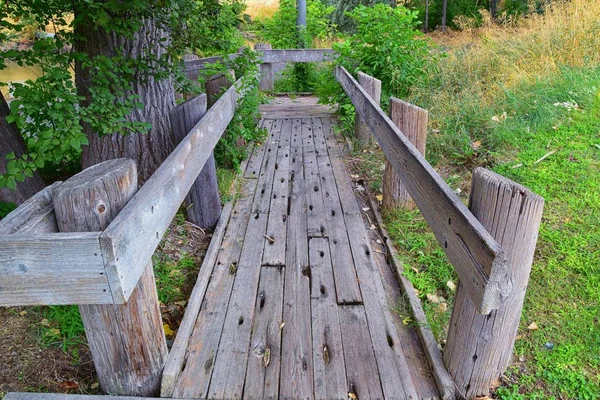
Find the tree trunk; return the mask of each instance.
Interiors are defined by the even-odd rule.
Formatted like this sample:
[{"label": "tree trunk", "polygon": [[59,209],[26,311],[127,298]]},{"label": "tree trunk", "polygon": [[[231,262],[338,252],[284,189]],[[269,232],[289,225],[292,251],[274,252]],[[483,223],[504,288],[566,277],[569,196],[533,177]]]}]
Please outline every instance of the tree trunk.
[{"label": "tree trunk", "polygon": [[429,32],[429,0],[425,0],[425,13],[424,28],[424,32],[427,33]]},{"label": "tree trunk", "polygon": [[497,15],[497,0],[490,0],[490,12],[492,20],[495,20]]},{"label": "tree trunk", "polygon": [[[17,158],[26,153],[26,145],[17,127],[14,123],[7,123],[6,118],[10,113],[10,109],[2,93],[0,91],[0,176],[5,173],[7,164],[6,155],[13,152]],[[0,201],[9,202],[21,204],[46,186],[38,173],[34,172],[32,177],[26,178],[24,182],[18,182],[15,190],[4,188],[0,188]]]},{"label": "tree trunk", "polygon": [[447,28],[447,12],[448,0],[443,0],[442,16],[441,27],[442,31],[445,32]]},{"label": "tree trunk", "polygon": [[[117,158],[130,158],[137,162],[140,185],[146,181],[161,164],[173,149],[169,112],[175,105],[175,94],[171,77],[158,81],[151,75],[145,76],[138,72],[136,81],[132,83],[132,90],[124,95],[137,94],[140,102],[144,105],[143,109],[136,109],[126,118],[130,121],[137,121],[149,123],[153,126],[148,133],[134,133],[126,135],[116,134],[99,136],[87,122],[81,122],[89,141],[89,145],[83,148],[82,165],[84,169],[105,160]],[[138,32],[128,38],[95,27],[88,23],[78,24],[75,32],[77,36],[76,50],[87,54],[92,58],[99,55],[108,56],[126,55],[135,58],[143,58],[150,53],[156,58],[164,54],[169,43],[168,33],[157,26],[154,20],[146,18]],[[89,104],[91,99],[89,87],[93,83],[90,71],[77,62],[75,69],[78,94],[85,97],[84,106]]]}]

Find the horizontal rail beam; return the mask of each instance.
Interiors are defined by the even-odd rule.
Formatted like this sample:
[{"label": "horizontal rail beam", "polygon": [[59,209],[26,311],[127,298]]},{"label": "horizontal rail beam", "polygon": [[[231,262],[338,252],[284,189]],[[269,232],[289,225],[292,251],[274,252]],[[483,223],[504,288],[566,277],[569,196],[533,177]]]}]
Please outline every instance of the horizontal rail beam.
[{"label": "horizontal rail beam", "polygon": [[478,311],[483,314],[489,314],[493,309],[497,309],[512,287],[509,277],[506,257],[503,250],[477,219],[413,145],[349,73],[342,67],[336,67],[336,77],[359,113],[372,131],[387,159],[393,167],[404,179],[404,183],[455,269],[463,285]]},{"label": "horizontal rail beam", "polygon": [[[263,63],[276,63],[299,62],[323,62],[332,61],[336,56],[336,52],[331,49],[278,49],[274,50],[258,50],[261,54],[261,59]],[[188,73],[204,69],[207,65],[214,64],[218,62],[223,62],[223,56],[216,56],[184,62],[184,72]],[[227,56],[231,61],[240,56],[240,53],[234,53]]]},{"label": "horizontal rail beam", "polygon": [[181,142],[100,236],[100,240],[107,265],[107,273],[110,277],[115,303],[122,303],[127,301],[169,225],[221,136],[234,116],[241,81],[238,81],[217,101]]}]

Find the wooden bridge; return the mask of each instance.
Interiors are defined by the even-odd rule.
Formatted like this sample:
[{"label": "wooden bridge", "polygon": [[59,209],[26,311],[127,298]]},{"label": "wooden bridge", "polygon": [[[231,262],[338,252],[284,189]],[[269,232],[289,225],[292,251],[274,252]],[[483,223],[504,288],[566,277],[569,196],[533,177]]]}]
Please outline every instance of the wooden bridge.
[{"label": "wooden bridge", "polygon": [[[366,83],[359,84],[345,69],[337,67],[336,77],[357,108],[359,120],[374,134],[397,178],[422,212],[460,277],[444,359],[434,340],[414,289],[403,276],[374,201],[354,184],[344,164],[345,141],[334,133],[335,119],[329,107],[316,104],[314,97],[278,97],[262,108],[261,124],[269,133],[264,143],[255,146],[242,168],[241,194],[223,209],[172,348],[167,355],[150,261],[153,252],[188,191],[201,188],[195,178],[205,171],[215,145],[232,118],[241,87],[233,85],[204,115],[187,124],[189,132],[152,178],[137,191],[134,165],[126,161],[109,161],[40,193],[0,223],[0,305],[81,304],[82,315],[101,385],[106,392],[123,395],[153,395],[160,389],[161,397],[204,399],[443,399],[480,394],[509,364],[544,200],[511,181],[485,170],[476,170],[469,210],[429,165],[419,151],[381,109]],[[270,53],[265,62],[315,60],[331,52]],[[401,301],[411,306],[414,323],[406,325],[394,310]],[[64,395],[8,394],[8,400],[42,397],[51,400],[64,399]],[[269,80],[268,66],[263,68],[263,80]]]}]

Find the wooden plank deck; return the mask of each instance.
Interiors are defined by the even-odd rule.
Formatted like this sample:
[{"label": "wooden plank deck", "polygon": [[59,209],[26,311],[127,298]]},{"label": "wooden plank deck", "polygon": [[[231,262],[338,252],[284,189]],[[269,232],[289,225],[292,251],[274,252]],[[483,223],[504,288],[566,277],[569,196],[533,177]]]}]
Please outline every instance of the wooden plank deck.
[{"label": "wooden plank deck", "polygon": [[314,98],[278,99],[263,108],[263,125],[269,132],[268,140],[254,149],[243,175],[245,189],[234,206],[194,328],[189,339],[185,361],[176,380],[172,398],[243,399],[438,399],[433,378],[414,327],[405,325],[393,311],[400,299],[399,287],[364,213],[369,208],[354,192],[353,184],[342,161],[343,148],[331,129],[336,122],[327,106],[317,105]]}]

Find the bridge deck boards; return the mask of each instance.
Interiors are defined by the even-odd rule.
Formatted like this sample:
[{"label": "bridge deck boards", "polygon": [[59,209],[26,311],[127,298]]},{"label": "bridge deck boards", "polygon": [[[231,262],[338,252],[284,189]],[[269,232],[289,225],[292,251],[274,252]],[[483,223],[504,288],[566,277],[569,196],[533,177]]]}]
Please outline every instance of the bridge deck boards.
[{"label": "bridge deck boards", "polygon": [[[305,99],[297,103],[286,101],[263,108],[263,125],[269,132],[268,139],[255,149],[243,177],[245,189],[234,208],[234,216],[227,229],[195,327],[191,335],[184,366],[176,382],[173,398],[243,399],[326,399],[349,398],[428,399],[438,397],[421,346],[413,328],[404,324],[393,311],[400,297],[395,280],[363,215],[366,205],[354,193],[353,184],[342,162],[343,150],[332,130],[335,120],[322,107],[315,116],[315,99]],[[286,114],[291,105],[293,113]]]}]

